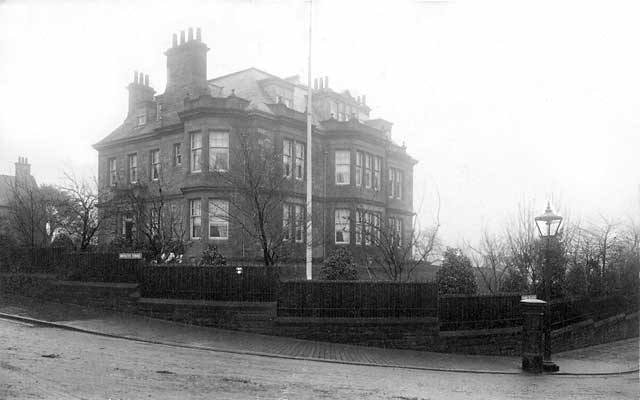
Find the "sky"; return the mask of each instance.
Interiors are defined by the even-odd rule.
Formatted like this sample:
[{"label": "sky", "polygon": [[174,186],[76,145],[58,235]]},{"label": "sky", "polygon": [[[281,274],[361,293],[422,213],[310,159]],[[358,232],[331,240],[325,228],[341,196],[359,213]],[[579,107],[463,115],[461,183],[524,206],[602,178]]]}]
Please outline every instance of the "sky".
[{"label": "sky", "polygon": [[[312,75],[329,77],[333,90],[350,90],[353,95],[366,95],[373,117],[393,121],[393,140],[406,144],[409,153],[419,161],[414,171],[415,207],[423,227],[432,223],[439,205],[440,235],[444,243],[454,246],[476,241],[484,230],[500,233],[521,205],[543,212],[548,198],[560,212],[580,221],[597,221],[602,216],[621,221],[640,217],[640,54],[638,50],[640,2],[592,1],[347,1],[313,0]],[[166,80],[166,49],[170,47],[172,33],[201,26],[203,39],[209,47],[207,77],[211,78],[253,66],[282,77],[298,74],[306,80],[308,44],[308,1],[162,1],[0,1],[0,174],[12,174],[18,156],[28,157],[38,183],[58,183],[66,170],[90,177],[97,170],[97,153],[91,146],[122,123],[127,109],[126,85],[132,81],[134,70],[146,72],[157,93],[163,93]]]}]

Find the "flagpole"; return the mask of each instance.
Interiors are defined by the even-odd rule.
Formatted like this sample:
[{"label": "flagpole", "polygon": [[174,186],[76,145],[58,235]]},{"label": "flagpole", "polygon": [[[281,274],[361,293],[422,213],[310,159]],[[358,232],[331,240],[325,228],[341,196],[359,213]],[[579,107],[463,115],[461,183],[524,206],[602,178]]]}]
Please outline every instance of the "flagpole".
[{"label": "flagpole", "polygon": [[312,30],[312,0],[309,0],[309,33],[308,56],[308,80],[306,116],[307,120],[306,158],[307,162],[306,175],[306,211],[307,219],[306,242],[306,280],[312,280],[312,190],[312,103],[312,81],[311,62]]}]

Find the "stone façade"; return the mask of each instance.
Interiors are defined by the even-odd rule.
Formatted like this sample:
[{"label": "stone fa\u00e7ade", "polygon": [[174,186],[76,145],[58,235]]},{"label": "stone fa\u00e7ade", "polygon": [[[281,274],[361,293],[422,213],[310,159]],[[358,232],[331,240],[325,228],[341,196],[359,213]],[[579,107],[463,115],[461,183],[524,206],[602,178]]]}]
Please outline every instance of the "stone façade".
[{"label": "stone fa\u00e7ade", "polygon": [[[205,227],[208,220],[207,199],[224,199],[228,190],[218,180],[215,174],[208,171],[208,131],[228,132],[230,149],[238,145],[237,134],[242,131],[260,131],[282,152],[283,139],[306,143],[306,95],[308,88],[295,77],[282,79],[258,69],[252,68],[211,79],[206,78],[208,47],[202,42],[200,30],[189,29],[188,34],[174,35],[172,47],[166,51],[168,80],[165,92],[156,96],[147,75],[135,73],[133,82],[128,85],[129,103],[127,116],[120,126],[93,147],[98,150],[99,186],[102,191],[111,191],[113,186],[126,187],[132,185],[128,180],[128,155],[137,154],[138,182],[160,185],[150,179],[151,151],[159,150],[162,189],[166,200],[179,205],[186,211],[190,200],[201,199],[203,232],[200,239],[190,241],[187,256],[199,256],[205,243],[215,243],[227,257],[242,259],[259,257],[259,249],[233,220],[229,222],[229,238],[225,240],[209,240]],[[391,123],[381,119],[369,119],[370,110],[363,95],[355,98],[347,91],[339,93],[331,90],[326,77],[314,80],[312,117],[313,123],[312,163],[314,238],[313,257],[320,260],[337,246],[348,246],[358,258],[364,258],[370,251],[369,246],[355,243],[355,210],[364,208],[381,213],[382,218],[394,217],[403,219],[404,230],[410,229],[413,213],[413,167],[417,161],[408,155],[405,147],[395,144],[391,138]],[[379,190],[356,185],[356,152],[362,152],[381,159]],[[334,209],[350,209],[350,244],[336,244],[334,238]],[[335,179],[335,150],[350,151],[350,185],[337,185]],[[190,172],[190,134],[203,132],[203,172]],[[104,245],[122,233],[122,220],[114,216],[104,223],[99,242]],[[304,205],[306,181],[292,178],[290,196],[292,203]],[[402,171],[401,196],[390,197],[389,168]],[[304,243],[288,243],[291,259],[303,259]],[[110,182],[109,160],[115,160],[117,172],[116,182]],[[174,148],[180,145],[182,161],[180,165],[175,163]],[[184,220],[188,225],[189,217],[185,211]],[[230,160],[230,168],[234,168],[234,160]]]}]

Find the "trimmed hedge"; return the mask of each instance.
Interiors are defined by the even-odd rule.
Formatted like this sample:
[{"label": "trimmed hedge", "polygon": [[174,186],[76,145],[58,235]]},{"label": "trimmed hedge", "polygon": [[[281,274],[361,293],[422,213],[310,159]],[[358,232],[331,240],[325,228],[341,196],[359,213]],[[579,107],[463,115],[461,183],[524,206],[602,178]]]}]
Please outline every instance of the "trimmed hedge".
[{"label": "trimmed hedge", "polygon": [[439,302],[439,317],[441,324],[441,330],[461,330],[502,328],[522,325],[522,320],[520,304],[521,295],[517,293],[502,293],[493,295],[440,295]]},{"label": "trimmed hedge", "polygon": [[351,318],[406,318],[437,317],[437,285],[433,283],[405,283],[383,282],[345,281],[287,281],[280,283],[280,290],[278,294],[278,316],[285,317]]},{"label": "trimmed hedge", "polygon": [[138,280],[142,297],[181,299],[191,299],[221,301],[251,301],[256,302],[263,301],[268,302],[275,301],[277,296],[278,280],[277,267],[253,266],[246,267],[226,266],[209,267],[205,266],[181,265],[172,266],[156,265],[145,265],[138,268]]}]

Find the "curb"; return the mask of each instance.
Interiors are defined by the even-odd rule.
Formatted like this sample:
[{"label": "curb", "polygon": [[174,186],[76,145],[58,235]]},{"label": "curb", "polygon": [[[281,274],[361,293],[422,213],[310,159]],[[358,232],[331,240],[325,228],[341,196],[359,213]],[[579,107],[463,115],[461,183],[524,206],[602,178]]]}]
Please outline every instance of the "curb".
[{"label": "curb", "polygon": [[[107,333],[83,328],[76,327],[71,325],[43,320],[11,314],[4,313],[0,313],[0,319],[6,319],[11,320],[75,332],[116,339],[132,341],[143,343],[162,345],[172,347],[233,354],[254,356],[283,359],[309,361],[348,365],[387,368],[443,372],[475,374],[508,375],[540,375],[521,371],[517,372],[513,371],[482,370],[428,367],[405,365],[372,363],[329,359],[312,357],[292,356],[279,354],[221,348],[217,347],[188,345],[179,343],[146,339]],[[563,376],[610,376],[625,375],[639,372],[640,368],[630,370],[615,372],[591,373],[574,373],[560,372],[544,375]]]}]

